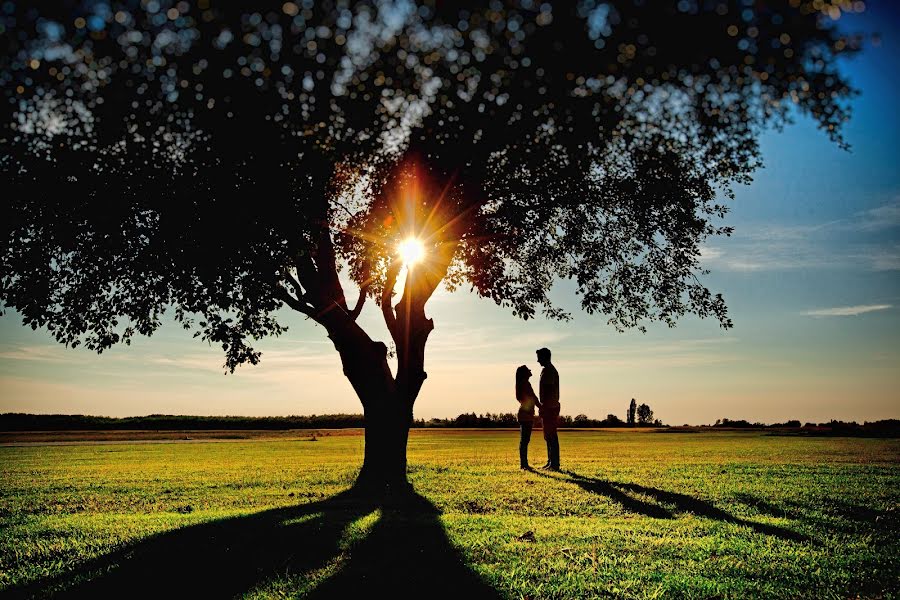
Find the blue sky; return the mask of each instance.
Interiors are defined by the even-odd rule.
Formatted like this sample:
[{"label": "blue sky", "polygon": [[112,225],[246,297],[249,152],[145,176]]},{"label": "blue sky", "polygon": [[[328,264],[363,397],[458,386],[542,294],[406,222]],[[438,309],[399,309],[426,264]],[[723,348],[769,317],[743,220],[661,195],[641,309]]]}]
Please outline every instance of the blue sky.
[{"label": "blue sky", "polygon": [[[561,377],[563,413],[602,417],[611,412],[623,417],[631,397],[651,405],[658,417],[671,424],[712,422],[721,417],[768,421],[850,419],[900,418],[900,118],[897,111],[900,32],[896,10],[883,3],[851,21],[849,28],[879,31],[883,41],[847,64],[853,82],[862,92],[845,135],[853,151],[843,152],[803,117],[783,132],[768,132],[761,141],[765,163],[752,185],[739,188],[727,222],[736,228],[733,237],[711,240],[705,252],[709,287],[725,295],[735,327],[723,332],[714,321],[684,319],[677,328],[651,327],[647,334],[614,332],[602,317],[577,314],[573,322],[520,321],[491,303],[468,294],[439,292],[427,307],[436,324],[426,358],[429,377],[416,405],[416,417],[453,416],[462,412],[513,412],[513,377],[516,366],[528,363],[537,374],[534,348],[550,346]],[[53,342],[46,332],[25,329],[14,312],[0,319],[0,412],[15,411],[103,414],[117,416],[157,413],[262,415],[361,412],[357,399],[342,375],[339,360],[322,329],[296,315],[284,313],[290,331],[281,338],[262,342],[263,364],[223,376],[221,354],[170,323],[153,336],[97,356],[83,349],[70,350]],[[388,338],[371,303],[362,317],[373,335]],[[575,308],[575,298],[564,281],[555,292],[563,305]]]}]

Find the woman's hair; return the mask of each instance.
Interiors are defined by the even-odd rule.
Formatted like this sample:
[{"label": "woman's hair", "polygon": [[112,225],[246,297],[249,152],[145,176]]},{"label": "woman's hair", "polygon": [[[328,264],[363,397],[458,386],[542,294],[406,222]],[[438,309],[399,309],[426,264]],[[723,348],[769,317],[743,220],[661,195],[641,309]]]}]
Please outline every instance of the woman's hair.
[{"label": "woman's hair", "polygon": [[517,400],[522,400],[525,392],[525,387],[528,383],[530,372],[526,365],[522,365],[516,369],[515,390]]}]

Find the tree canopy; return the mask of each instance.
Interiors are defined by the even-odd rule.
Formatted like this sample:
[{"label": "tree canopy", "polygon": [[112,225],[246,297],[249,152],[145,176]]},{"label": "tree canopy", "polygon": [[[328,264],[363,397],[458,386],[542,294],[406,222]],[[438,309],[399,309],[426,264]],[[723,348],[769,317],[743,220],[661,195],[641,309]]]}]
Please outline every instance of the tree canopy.
[{"label": "tree canopy", "polygon": [[[859,41],[836,28],[848,3],[706,0],[545,3],[495,0],[476,8],[436,1],[230,2],[114,2],[5,3],[0,16],[1,169],[4,189],[1,259],[3,304],[20,312],[27,326],[47,328],[60,342],[101,350],[158,328],[165,309],[202,339],[223,345],[227,368],[260,360],[252,340],[284,332],[275,312],[285,304],[337,332],[337,318],[355,320],[368,297],[378,302],[396,343],[406,339],[402,311],[419,310],[438,285],[466,286],[523,317],[567,318],[547,294],[559,278],[575,281],[583,310],[603,314],[619,330],[694,314],[730,325],[724,300],[702,284],[701,245],[709,236],[731,233],[721,222],[732,185],[746,182],[760,163],[758,136],[765,127],[779,127],[796,114],[807,114],[838,144],[852,94],[836,59],[857,50]],[[391,306],[402,267],[395,247],[409,235],[423,239],[429,256],[416,277],[406,277],[399,305]],[[358,301],[349,303],[337,275],[343,267],[359,287]]]}]

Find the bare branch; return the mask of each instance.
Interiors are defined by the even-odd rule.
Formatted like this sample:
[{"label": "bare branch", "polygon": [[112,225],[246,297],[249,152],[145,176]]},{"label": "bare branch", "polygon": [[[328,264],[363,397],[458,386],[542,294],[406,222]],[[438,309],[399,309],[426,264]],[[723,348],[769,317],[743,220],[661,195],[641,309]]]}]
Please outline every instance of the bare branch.
[{"label": "bare branch", "polygon": [[303,298],[306,292],[300,282],[289,272],[284,272],[289,284],[293,287],[295,294],[297,298]]},{"label": "bare branch", "polygon": [[294,258],[294,262],[298,275],[298,281],[307,292],[314,296],[318,294],[318,274],[314,263],[308,252],[298,252]]},{"label": "bare branch", "polygon": [[346,205],[336,199],[332,198],[330,201],[332,205],[336,206],[344,210],[351,219],[356,216],[348,209]]},{"label": "bare branch", "polygon": [[388,267],[384,287],[382,291],[381,303],[381,307],[385,323],[396,343],[396,317],[391,305],[391,301],[393,294],[393,289],[396,283],[401,267],[401,260],[393,259]]},{"label": "bare branch", "polygon": [[310,317],[315,317],[314,308],[301,300],[293,296],[280,284],[277,289],[279,289],[275,296],[295,310]]},{"label": "bare branch", "polygon": [[348,309],[343,289],[338,277],[336,256],[328,227],[323,225],[317,246],[316,254],[314,258],[318,273],[318,282],[323,285],[320,289],[320,300],[330,308],[334,304],[346,313]]},{"label": "bare branch", "polygon": [[365,282],[360,288],[360,293],[355,306],[349,314],[352,319],[356,320],[360,314],[366,299],[368,291],[371,286],[371,279]]},{"label": "bare branch", "polygon": [[428,301],[446,275],[459,244],[458,239],[440,244],[435,253],[435,258],[429,262],[428,267],[417,269],[413,275],[407,278],[400,304],[409,305],[415,305],[421,307]]}]

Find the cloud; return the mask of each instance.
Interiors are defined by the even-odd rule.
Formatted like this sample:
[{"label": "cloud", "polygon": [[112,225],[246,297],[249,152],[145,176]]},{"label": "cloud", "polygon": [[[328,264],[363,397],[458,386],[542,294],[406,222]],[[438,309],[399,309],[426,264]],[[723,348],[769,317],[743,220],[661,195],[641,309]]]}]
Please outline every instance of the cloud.
[{"label": "cloud", "polygon": [[57,345],[50,345],[46,346],[26,346],[10,348],[0,352],[0,359],[7,360],[42,361],[43,362],[76,362],[80,357],[67,348]]},{"label": "cloud", "polygon": [[852,226],[856,227],[859,231],[875,231],[900,226],[900,196],[888,204],[871,209],[858,213],[852,222]]},{"label": "cloud", "polygon": [[900,270],[900,243],[890,248],[877,248],[868,253],[862,255],[869,263],[873,271],[889,271]]},{"label": "cloud", "polygon": [[[639,343],[605,344],[577,342],[576,338],[570,337],[568,342],[553,346],[554,357],[569,370],[624,369],[645,369],[719,364],[738,360],[737,354],[730,350],[739,340],[735,337],[693,339],[663,342],[650,342],[642,339]],[[497,373],[511,372],[514,367],[522,363],[530,364],[534,362],[532,346],[513,345],[508,347],[504,345],[476,349],[462,354],[434,354],[429,359],[440,365],[439,370],[444,373],[453,373],[467,380],[479,380],[481,371],[492,376]]]},{"label": "cloud", "polygon": [[804,314],[808,316],[819,317],[846,316],[855,316],[866,313],[880,311],[890,309],[894,305],[886,304],[872,304],[868,305],[860,305],[819,309],[805,312]]},{"label": "cloud", "polygon": [[726,242],[727,246],[719,247],[705,247],[702,251],[702,265],[718,270],[740,272],[748,272],[838,267],[849,266],[845,258],[836,254],[833,249],[828,249],[801,236],[789,237],[795,234],[785,230],[770,230],[764,234],[759,232],[735,237],[734,242]]},{"label": "cloud", "polygon": [[743,272],[813,269],[863,269],[871,271],[889,271],[900,270],[900,245],[897,240],[896,228],[900,227],[900,198],[896,198],[887,204],[855,213],[849,217],[816,224],[785,225],[775,224],[756,224],[738,228],[731,240],[722,242],[716,246],[704,246],[701,251],[703,264],[717,270]]}]

